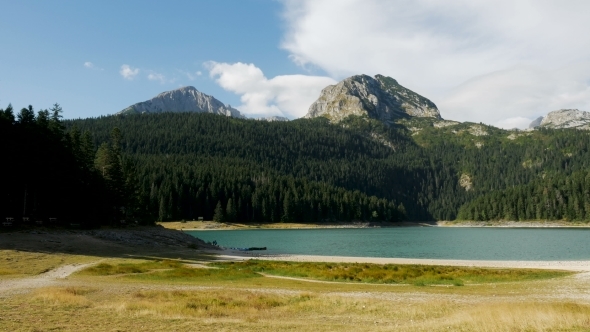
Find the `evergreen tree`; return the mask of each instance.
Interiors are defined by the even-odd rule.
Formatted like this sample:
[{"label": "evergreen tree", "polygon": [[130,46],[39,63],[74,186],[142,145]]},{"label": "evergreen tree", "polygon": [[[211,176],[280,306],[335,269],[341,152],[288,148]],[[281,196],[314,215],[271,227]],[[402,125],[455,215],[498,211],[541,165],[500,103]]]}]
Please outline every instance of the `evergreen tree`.
[{"label": "evergreen tree", "polygon": [[226,210],[226,214],[225,221],[230,222],[235,222],[237,218],[237,210],[232,200],[232,198],[229,198],[227,204]]},{"label": "evergreen tree", "polygon": [[213,218],[213,221],[220,222],[226,221],[225,220],[225,214],[222,205],[221,201],[218,201],[217,205],[216,206]]}]

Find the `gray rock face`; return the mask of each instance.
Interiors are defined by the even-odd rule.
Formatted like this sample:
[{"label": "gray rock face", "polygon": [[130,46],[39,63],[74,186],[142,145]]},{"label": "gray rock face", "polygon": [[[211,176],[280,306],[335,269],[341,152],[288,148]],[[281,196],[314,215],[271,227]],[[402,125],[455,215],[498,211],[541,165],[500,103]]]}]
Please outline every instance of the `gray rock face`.
[{"label": "gray rock face", "polygon": [[542,127],[559,129],[560,128],[574,128],[581,129],[590,130],[590,112],[580,111],[576,109],[564,109],[551,112],[541,121],[540,126]]},{"label": "gray rock face", "polygon": [[545,117],[541,116],[534,120],[530,123],[528,128],[535,128],[540,126],[542,121],[544,118]]},{"label": "gray rock face", "polygon": [[428,117],[438,119],[442,119],[436,105],[426,98],[400,85],[393,78],[377,75],[373,78],[367,75],[358,75],[347,78],[335,85],[331,85],[323,89],[319,98],[309,108],[306,118],[325,117],[336,123],[351,115],[366,115],[372,118],[380,120],[386,123],[390,123],[399,118],[410,117]]},{"label": "gray rock face", "polygon": [[208,113],[217,114],[239,118],[244,118],[238,110],[224,104],[213,97],[200,92],[192,86],[188,86],[173,90],[161,93],[152,99],[129,106],[116,114],[152,113],[173,112],[185,112]]},{"label": "gray rock face", "polygon": [[280,116],[272,116],[268,117],[265,117],[257,118],[257,120],[264,121],[273,122],[277,122],[290,121],[288,118]]}]

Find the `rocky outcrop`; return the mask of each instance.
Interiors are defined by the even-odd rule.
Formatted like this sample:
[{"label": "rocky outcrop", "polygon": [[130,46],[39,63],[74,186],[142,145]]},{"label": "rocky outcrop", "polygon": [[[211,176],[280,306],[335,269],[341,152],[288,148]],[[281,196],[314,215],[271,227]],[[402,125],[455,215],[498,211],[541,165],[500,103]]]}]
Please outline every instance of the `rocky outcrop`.
[{"label": "rocky outcrop", "polygon": [[534,120],[530,123],[528,128],[530,129],[535,128],[541,125],[541,123],[544,118],[545,117],[541,116]]},{"label": "rocky outcrop", "polygon": [[460,124],[460,122],[448,120],[444,120],[440,121],[437,121],[433,122],[433,126],[436,128],[442,128],[456,125]]},{"label": "rocky outcrop", "polygon": [[357,75],[348,78],[335,85],[331,85],[323,89],[319,98],[309,108],[306,118],[325,117],[334,122],[338,122],[351,115],[366,116],[388,123],[400,118],[415,117],[425,117],[441,119],[440,114],[435,104],[426,98],[400,85],[393,78],[377,75],[373,78],[367,75]]},{"label": "rocky outcrop", "polygon": [[590,112],[581,111],[576,109],[564,109],[551,112],[544,118],[541,120],[540,127],[559,129],[564,128],[573,128],[590,130]]},{"label": "rocky outcrop", "polygon": [[469,191],[473,189],[473,185],[472,180],[469,174],[464,173],[462,174],[461,175],[459,181],[459,185],[465,189],[465,191]]},{"label": "rocky outcrop", "polygon": [[239,118],[244,118],[238,110],[224,104],[213,97],[200,92],[195,88],[191,86],[187,86],[174,90],[161,93],[152,99],[129,106],[117,114],[153,113],[172,112],[184,112],[207,113],[217,114]]},{"label": "rocky outcrop", "polygon": [[475,136],[487,136],[488,134],[484,126],[480,125],[472,125],[468,130],[470,134],[471,134]]},{"label": "rocky outcrop", "polygon": [[281,122],[290,121],[288,118],[280,116],[271,116],[269,117],[263,117],[257,118],[257,120],[271,122]]}]

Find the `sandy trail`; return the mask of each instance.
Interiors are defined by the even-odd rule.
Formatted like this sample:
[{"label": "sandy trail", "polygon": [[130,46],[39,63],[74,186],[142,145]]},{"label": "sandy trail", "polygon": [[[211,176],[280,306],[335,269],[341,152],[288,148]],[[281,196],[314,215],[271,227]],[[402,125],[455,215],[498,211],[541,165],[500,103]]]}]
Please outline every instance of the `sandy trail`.
[{"label": "sandy trail", "polygon": [[251,259],[300,262],[318,262],[341,263],[362,263],[385,264],[437,265],[444,266],[478,267],[501,268],[526,268],[537,269],[560,270],[580,272],[590,272],[590,261],[497,261],[475,260],[458,260],[436,259],[391,258],[365,257],[330,256],[308,255],[264,255],[247,252],[241,252],[233,250],[224,250],[216,257],[220,260],[247,260]]},{"label": "sandy trail", "polygon": [[19,279],[9,280],[0,280],[0,298],[16,294],[26,293],[34,289],[39,288],[57,285],[60,284],[60,279],[63,280],[72,274],[85,268],[98,263],[99,261],[85,264],[72,264],[61,266],[37,276]]}]

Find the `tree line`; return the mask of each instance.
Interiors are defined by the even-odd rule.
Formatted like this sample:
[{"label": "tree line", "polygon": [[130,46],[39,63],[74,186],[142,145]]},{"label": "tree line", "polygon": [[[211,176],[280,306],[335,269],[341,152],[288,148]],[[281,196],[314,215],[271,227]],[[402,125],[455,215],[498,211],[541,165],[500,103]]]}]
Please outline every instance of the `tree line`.
[{"label": "tree line", "polygon": [[105,142],[97,152],[92,135],[89,131],[82,132],[75,128],[66,131],[62,119],[62,108],[57,103],[50,109],[41,109],[36,113],[31,105],[15,114],[12,105],[0,110],[0,153],[3,157],[3,177],[0,192],[0,212],[3,217],[12,217],[18,219],[29,218],[31,222],[37,220],[46,222],[50,218],[55,218],[61,223],[75,222],[76,224],[95,225],[108,223],[125,218],[125,208],[133,205],[129,198],[129,192],[121,163],[124,159],[117,145],[117,130],[113,130],[114,140],[109,143]]}]

